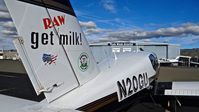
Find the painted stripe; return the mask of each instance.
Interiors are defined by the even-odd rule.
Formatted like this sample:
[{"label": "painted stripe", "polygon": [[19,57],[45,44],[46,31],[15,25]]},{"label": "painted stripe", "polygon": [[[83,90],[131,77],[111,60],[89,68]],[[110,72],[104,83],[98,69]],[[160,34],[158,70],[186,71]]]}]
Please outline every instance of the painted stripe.
[{"label": "painted stripe", "polygon": [[43,7],[44,7],[55,10],[63,12],[71,15],[76,17],[76,16],[72,7],[69,1],[70,0],[17,0],[19,1],[28,3]]}]

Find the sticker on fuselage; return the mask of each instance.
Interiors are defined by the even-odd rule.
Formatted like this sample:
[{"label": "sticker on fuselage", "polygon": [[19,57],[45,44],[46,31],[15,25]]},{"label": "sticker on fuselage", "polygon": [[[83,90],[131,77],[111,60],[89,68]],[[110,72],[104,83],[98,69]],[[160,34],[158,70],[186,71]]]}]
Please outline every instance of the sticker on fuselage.
[{"label": "sticker on fuselage", "polygon": [[78,65],[80,70],[84,72],[85,71],[88,69],[90,60],[89,61],[89,57],[87,53],[81,53],[78,61]]},{"label": "sticker on fuselage", "polygon": [[46,64],[45,65],[49,64],[47,65],[51,65],[53,62],[55,65],[58,55],[46,54],[45,52],[42,57],[42,61]]},{"label": "sticker on fuselage", "polygon": [[127,78],[120,81],[117,81],[117,82],[118,92],[117,90],[118,100],[119,102],[129,97],[143,89],[149,86],[149,79],[147,73],[147,72],[137,75],[135,75],[131,77],[127,77]]},{"label": "sticker on fuselage", "polygon": [[[30,32],[30,47],[33,49],[37,49],[41,46],[45,46],[49,45],[51,46],[55,45],[68,46],[79,46],[83,45],[82,35],[84,35],[81,32],[69,30],[63,31],[59,31],[59,30],[64,28],[65,30],[65,27],[69,27],[64,23],[66,23],[66,19],[65,15],[61,15],[57,16],[52,16],[52,18],[48,17],[41,19],[43,20],[41,24],[43,24],[43,29],[37,30],[39,31],[34,31]],[[58,41],[57,39],[58,36]]]}]

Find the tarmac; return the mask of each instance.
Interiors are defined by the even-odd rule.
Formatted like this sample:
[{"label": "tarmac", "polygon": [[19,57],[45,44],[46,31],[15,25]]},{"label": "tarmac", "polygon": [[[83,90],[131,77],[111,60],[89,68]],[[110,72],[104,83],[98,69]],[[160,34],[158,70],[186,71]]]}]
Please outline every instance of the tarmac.
[{"label": "tarmac", "polygon": [[199,81],[199,68],[191,67],[160,67],[160,69],[158,79],[157,81],[160,82],[165,82],[180,81]]},{"label": "tarmac", "polygon": [[4,59],[0,59],[0,72],[3,73],[1,72],[6,73],[21,74],[27,74],[25,69],[21,61],[19,60]]},{"label": "tarmac", "polygon": [[[114,102],[96,111],[99,112],[171,112],[169,111],[176,112],[199,112],[199,97],[179,97],[167,96],[155,95],[154,96],[153,91],[146,90],[144,90],[138,93],[137,93],[131,97],[119,103],[118,102]],[[39,96],[37,96],[28,77],[26,73],[13,73],[1,72],[0,75],[0,94],[4,94],[7,95],[36,101],[40,101],[44,99],[45,98],[43,94]],[[199,68],[177,68],[163,67],[161,68],[160,69],[160,73],[158,81],[165,82],[163,81],[183,80],[192,81],[190,80],[199,81]],[[176,103],[177,106],[176,106],[175,110],[171,109],[171,103]],[[176,100],[177,98],[177,102],[173,102],[175,98]],[[175,72],[173,71],[177,71],[177,73]]]}]

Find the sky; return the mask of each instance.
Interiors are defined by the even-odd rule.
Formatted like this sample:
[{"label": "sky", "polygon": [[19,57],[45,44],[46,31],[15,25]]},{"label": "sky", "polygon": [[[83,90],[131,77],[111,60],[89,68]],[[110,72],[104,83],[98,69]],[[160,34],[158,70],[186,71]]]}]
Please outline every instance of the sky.
[{"label": "sky", "polygon": [[[130,41],[134,40],[138,41],[157,42],[165,42],[173,44],[179,44],[183,48],[199,48],[199,0],[70,0],[82,28],[89,42],[110,41]],[[9,49],[13,49],[14,45],[12,44],[12,40],[16,37],[17,33],[11,18],[10,19],[9,13],[3,1],[4,0],[0,0],[0,48]]]}]

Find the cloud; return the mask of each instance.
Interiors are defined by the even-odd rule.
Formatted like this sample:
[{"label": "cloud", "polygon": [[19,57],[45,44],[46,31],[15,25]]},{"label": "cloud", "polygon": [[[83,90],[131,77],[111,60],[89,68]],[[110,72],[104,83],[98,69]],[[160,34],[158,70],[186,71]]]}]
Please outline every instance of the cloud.
[{"label": "cloud", "polygon": [[96,28],[96,23],[95,23],[92,21],[85,22],[79,21],[80,25],[82,28],[91,29]]},{"label": "cloud", "polygon": [[187,24],[183,24],[177,27],[174,27],[162,28],[152,31],[136,30],[124,30],[112,32],[108,33],[104,38],[111,39],[109,38],[113,38],[117,40],[124,40],[129,41],[129,40],[146,39],[155,38],[166,37],[177,36],[175,37],[190,35],[188,34],[195,35],[199,35],[199,26],[198,24],[188,23]]},{"label": "cloud", "polygon": [[7,12],[8,12],[8,10],[6,6],[1,4],[0,7],[0,11]]},{"label": "cloud", "polygon": [[88,36],[89,35],[97,34],[107,31],[104,29],[98,28],[95,22],[91,21],[85,22],[80,21],[80,23],[79,21],[80,25],[82,28],[84,32],[84,34]]},{"label": "cloud", "polygon": [[199,42],[199,37],[192,39],[194,42]]},{"label": "cloud", "polygon": [[0,38],[0,42],[3,42],[3,40],[4,39]]},{"label": "cloud", "polygon": [[3,37],[9,38],[12,37],[10,38],[16,37],[14,36],[18,34],[17,33],[14,23],[11,21],[3,21],[5,22],[0,22],[0,25],[2,26],[0,26],[2,30],[0,32],[1,33]]},{"label": "cloud", "polygon": [[107,30],[99,28],[95,28],[97,29],[87,29],[85,32],[86,35],[98,34],[104,32],[108,31]]},{"label": "cloud", "polygon": [[11,20],[11,17],[6,6],[5,5],[5,4],[3,0],[0,0],[0,21],[6,21]]},{"label": "cloud", "polygon": [[7,21],[9,22],[3,22],[2,25],[4,28],[15,28],[15,26],[13,22],[11,21]]},{"label": "cloud", "polygon": [[11,17],[9,13],[8,12],[0,11],[0,19],[10,19]]},{"label": "cloud", "polygon": [[5,5],[4,1],[2,0],[0,0],[0,11],[8,12],[8,10],[6,6]]},{"label": "cloud", "polygon": [[0,32],[5,36],[12,37],[14,36],[14,38],[16,34],[17,36],[17,32],[16,31],[8,30],[5,29]]},{"label": "cloud", "polygon": [[143,42],[151,42],[151,39],[142,39]]},{"label": "cloud", "polygon": [[1,41],[0,39],[1,44],[0,45],[0,49],[8,50],[13,49],[15,49],[14,45],[12,41],[12,39],[4,39]]},{"label": "cloud", "polygon": [[116,13],[117,12],[116,7],[116,5],[114,1],[112,0],[102,0],[102,4],[105,10],[106,10],[112,13]]}]

